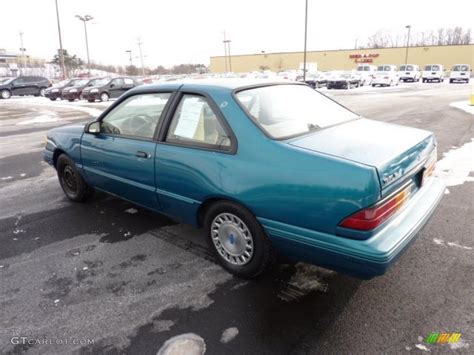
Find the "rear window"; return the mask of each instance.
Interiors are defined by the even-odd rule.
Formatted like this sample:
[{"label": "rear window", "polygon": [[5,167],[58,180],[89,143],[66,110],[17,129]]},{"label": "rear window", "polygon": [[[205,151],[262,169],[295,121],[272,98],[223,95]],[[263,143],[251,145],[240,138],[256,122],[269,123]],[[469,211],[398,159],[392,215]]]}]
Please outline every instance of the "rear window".
[{"label": "rear window", "polygon": [[436,65],[432,65],[432,69],[430,70],[435,71],[439,71],[440,70],[440,66]]},{"label": "rear window", "polygon": [[357,118],[357,115],[329,98],[305,85],[273,85],[248,89],[240,91],[236,94],[237,99],[250,115],[251,119],[267,134],[275,139],[282,139],[292,137],[351,120]]},{"label": "rear window", "polygon": [[400,69],[401,71],[408,70],[410,69],[405,69],[405,66],[404,65],[400,65]]},{"label": "rear window", "polygon": [[469,71],[469,69],[467,65],[455,65],[452,70],[455,71]]},{"label": "rear window", "polygon": [[400,69],[402,70],[413,71],[414,69],[415,68],[411,65],[407,65],[406,68],[407,69]]}]

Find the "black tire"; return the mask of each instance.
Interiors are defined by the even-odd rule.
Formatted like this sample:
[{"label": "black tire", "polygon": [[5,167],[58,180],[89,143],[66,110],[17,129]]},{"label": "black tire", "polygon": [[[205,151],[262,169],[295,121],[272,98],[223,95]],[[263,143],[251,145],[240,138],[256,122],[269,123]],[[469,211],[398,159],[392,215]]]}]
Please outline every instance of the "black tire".
[{"label": "black tire", "polygon": [[102,102],[106,102],[110,99],[110,95],[108,93],[104,92],[100,94],[100,101]]},{"label": "black tire", "polygon": [[9,90],[5,89],[0,91],[0,97],[3,99],[7,99],[11,98],[11,92]]},{"label": "black tire", "polygon": [[49,99],[52,101],[54,101],[58,98],[54,97],[51,97]]},{"label": "black tire", "polygon": [[[213,251],[218,261],[226,270],[235,275],[244,278],[253,278],[261,274],[271,262],[273,253],[270,242],[262,227],[252,213],[245,208],[232,202],[226,201],[220,201],[210,206],[205,215],[204,224],[208,234],[208,238],[209,246]],[[213,240],[212,232],[214,219],[225,214],[229,214],[238,217],[245,225],[250,233],[253,244],[253,253],[248,261],[242,265],[236,265],[227,260],[219,251]],[[230,237],[234,238],[231,232]],[[222,253],[226,253],[222,248]],[[235,242],[231,241],[232,245]]]},{"label": "black tire", "polygon": [[87,99],[87,101],[91,102],[95,102],[95,100],[93,99]]},{"label": "black tire", "polygon": [[73,201],[78,202],[83,202],[87,200],[94,193],[94,189],[88,186],[85,182],[80,174],[77,170],[73,161],[65,154],[62,154],[58,157],[56,165],[58,177],[61,187],[67,198]]},{"label": "black tire", "polygon": [[68,99],[69,102],[74,102],[76,100],[74,99]]}]

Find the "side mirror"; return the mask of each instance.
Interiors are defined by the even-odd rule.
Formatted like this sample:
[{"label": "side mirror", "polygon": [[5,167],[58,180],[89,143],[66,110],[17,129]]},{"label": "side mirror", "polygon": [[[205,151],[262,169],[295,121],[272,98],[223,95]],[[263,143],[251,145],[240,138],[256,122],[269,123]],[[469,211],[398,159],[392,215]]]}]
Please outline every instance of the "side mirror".
[{"label": "side mirror", "polygon": [[85,130],[85,132],[91,134],[96,135],[100,134],[100,122],[96,121],[94,121],[86,125]]}]

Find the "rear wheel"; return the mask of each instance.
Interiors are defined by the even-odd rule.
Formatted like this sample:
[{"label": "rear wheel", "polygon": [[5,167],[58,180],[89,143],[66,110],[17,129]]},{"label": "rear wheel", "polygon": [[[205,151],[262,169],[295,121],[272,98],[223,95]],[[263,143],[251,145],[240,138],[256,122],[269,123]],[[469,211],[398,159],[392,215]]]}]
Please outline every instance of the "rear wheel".
[{"label": "rear wheel", "polygon": [[67,155],[63,154],[59,156],[56,164],[58,177],[60,184],[67,198],[73,201],[78,202],[82,202],[86,200],[94,193],[94,189],[88,186],[85,182],[80,174],[77,170],[73,161],[67,156]]},{"label": "rear wheel", "polygon": [[43,97],[45,96],[45,88],[41,88],[39,92],[39,95]]},{"label": "rear wheel", "polygon": [[70,102],[74,102],[75,100],[76,99],[71,99],[71,98],[67,100]]},{"label": "rear wheel", "polygon": [[110,97],[109,96],[108,94],[104,92],[104,94],[103,92],[100,96],[100,100],[103,102],[104,102],[108,101]]},{"label": "rear wheel", "polygon": [[0,92],[0,95],[3,100],[4,99],[9,99],[11,96],[11,92],[8,90],[5,89]]},{"label": "rear wheel", "polygon": [[209,235],[209,243],[211,248],[222,266],[231,273],[244,278],[252,278],[257,276],[263,272],[269,264],[271,260],[271,247],[270,242],[263,229],[252,213],[243,207],[234,203],[226,201],[222,201],[216,203],[209,208],[206,214],[205,221],[205,225]]},{"label": "rear wheel", "polygon": [[50,97],[51,102],[52,101],[54,101],[58,98],[54,97]]}]

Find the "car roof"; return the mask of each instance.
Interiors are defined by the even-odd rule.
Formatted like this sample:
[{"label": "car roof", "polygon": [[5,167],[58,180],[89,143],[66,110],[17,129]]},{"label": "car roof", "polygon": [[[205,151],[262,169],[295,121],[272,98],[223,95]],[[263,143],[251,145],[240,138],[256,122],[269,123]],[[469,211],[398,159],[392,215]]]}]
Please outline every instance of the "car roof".
[{"label": "car roof", "polygon": [[146,93],[161,89],[176,90],[180,88],[184,90],[188,89],[197,91],[211,89],[222,89],[226,91],[232,91],[237,89],[251,87],[255,86],[276,85],[286,84],[291,85],[300,85],[303,83],[283,80],[278,81],[273,80],[255,79],[200,79],[198,80],[180,80],[155,84],[151,84],[140,86],[134,89],[130,90],[134,93]]}]

